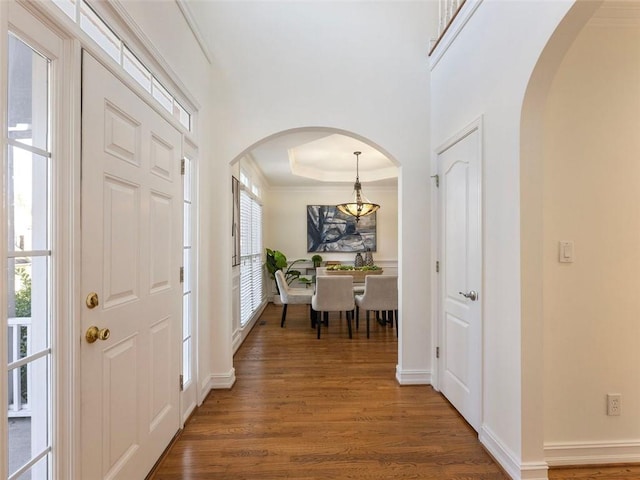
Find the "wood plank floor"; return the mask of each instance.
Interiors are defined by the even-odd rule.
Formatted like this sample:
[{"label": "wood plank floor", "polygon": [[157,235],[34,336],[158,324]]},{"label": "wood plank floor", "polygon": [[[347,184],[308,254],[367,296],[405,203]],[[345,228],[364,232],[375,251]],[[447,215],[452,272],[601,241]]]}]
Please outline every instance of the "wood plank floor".
[{"label": "wood plank floor", "polygon": [[[372,323],[371,339],[367,340],[364,322],[352,340],[348,339],[345,319],[331,317],[329,328],[323,330],[321,339],[317,340],[304,306],[290,305],[285,330],[279,327],[281,308],[269,305],[257,325],[235,355],[236,383],[232,389],[213,391],[187,424],[184,430],[150,477],[155,480],[190,479],[300,479],[438,479],[459,480],[508,479],[478,442],[477,435],[441,395],[428,386],[399,386],[396,381],[397,345],[395,330]],[[552,476],[553,480],[598,478],[616,480],[640,478],[640,474],[634,476]]]}]

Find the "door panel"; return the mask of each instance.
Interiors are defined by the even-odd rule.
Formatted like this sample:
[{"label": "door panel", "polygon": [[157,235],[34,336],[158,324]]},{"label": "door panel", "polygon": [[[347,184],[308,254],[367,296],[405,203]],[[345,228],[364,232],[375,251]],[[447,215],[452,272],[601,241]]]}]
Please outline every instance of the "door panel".
[{"label": "door panel", "polygon": [[83,341],[81,349],[82,440],[84,451],[97,453],[83,457],[82,479],[143,479],[180,427],[179,384],[181,357],[181,323],[182,289],[178,279],[182,258],[182,181],[180,173],[181,134],[160,115],[90,55],[83,52],[82,167],[82,274],[83,296],[96,291],[100,302],[95,308],[83,307],[82,325],[84,333],[91,326],[110,330],[110,336],[91,343]]},{"label": "door panel", "polygon": [[441,247],[442,269],[441,282],[440,344],[442,348],[439,365],[440,390],[473,427],[478,430],[481,419],[482,330],[481,297],[474,300],[463,295],[472,291],[481,292],[482,255],[480,229],[481,225],[480,168],[480,134],[477,127],[464,132],[439,154],[438,162],[441,181]]}]

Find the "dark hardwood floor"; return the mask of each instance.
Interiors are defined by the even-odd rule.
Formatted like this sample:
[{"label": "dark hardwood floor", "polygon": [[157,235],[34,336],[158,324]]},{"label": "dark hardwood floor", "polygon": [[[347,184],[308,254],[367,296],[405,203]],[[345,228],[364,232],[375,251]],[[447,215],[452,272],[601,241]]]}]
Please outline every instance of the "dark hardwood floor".
[{"label": "dark hardwood floor", "polygon": [[[443,397],[428,386],[399,386],[396,381],[397,343],[395,330],[372,323],[372,337],[367,341],[364,321],[351,341],[348,337],[345,319],[332,316],[319,341],[311,328],[305,306],[290,305],[286,328],[280,329],[280,308],[269,304],[258,324],[235,355],[236,383],[231,390],[214,390],[189,421],[180,436],[160,462],[150,479],[160,480],[181,479],[300,479],[438,479],[459,480],[508,479],[479,443],[476,434]],[[598,478],[621,479],[640,478],[640,473],[633,476],[558,476],[554,470],[553,480]]]}]

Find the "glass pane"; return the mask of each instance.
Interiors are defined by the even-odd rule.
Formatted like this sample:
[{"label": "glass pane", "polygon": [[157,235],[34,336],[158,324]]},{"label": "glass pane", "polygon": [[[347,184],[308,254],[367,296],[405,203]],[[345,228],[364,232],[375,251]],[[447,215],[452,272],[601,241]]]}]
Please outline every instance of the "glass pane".
[{"label": "glass pane", "polygon": [[74,21],[76,17],[75,13],[76,5],[76,0],[53,0],[53,3],[65,13],[70,18]]},{"label": "glass pane", "polygon": [[174,108],[176,109],[178,118],[180,122],[187,130],[191,131],[191,117],[189,113],[176,101],[174,101]]},{"label": "glass pane", "polygon": [[[30,460],[48,448],[49,444],[49,410],[48,406],[49,398],[49,355],[38,359],[28,364],[26,381],[29,392],[28,401],[17,415],[12,417],[10,410],[8,440],[9,473],[13,474]],[[30,469],[33,479],[48,478],[46,471],[47,462],[40,461]],[[15,371],[20,369],[9,370],[9,379],[11,383]],[[23,474],[20,478],[32,478]]]},{"label": "glass pane", "polygon": [[9,52],[8,79],[8,138],[45,150],[48,150],[48,70],[49,62],[25,43],[9,34],[8,48]]},{"label": "glass pane", "polygon": [[186,388],[187,383],[191,380],[191,364],[190,360],[191,356],[191,338],[187,339],[189,340],[184,341],[183,346],[183,384]]},{"label": "glass pane", "polygon": [[191,203],[184,203],[184,221],[183,228],[184,226],[183,239],[183,246],[191,246]]},{"label": "glass pane", "polygon": [[183,292],[186,293],[191,291],[190,276],[191,278],[191,250],[188,248],[184,249],[183,258],[184,275]]},{"label": "glass pane", "polygon": [[97,15],[93,11],[85,2],[82,2],[80,21],[80,25],[83,31],[88,35],[110,56],[119,64],[121,64],[121,41]]},{"label": "glass pane", "polygon": [[123,61],[123,68],[146,90],[150,92],[151,90],[151,74],[134,55],[128,48],[124,47],[123,50],[124,54]]},{"label": "glass pane", "polygon": [[10,147],[8,153],[8,186],[7,191],[9,211],[8,226],[8,242],[9,250],[14,252],[38,250],[48,250],[48,204],[49,182],[49,159],[32,153],[17,147]]},{"label": "glass pane", "polygon": [[14,356],[14,361],[25,356],[44,350],[49,347],[48,308],[48,257],[20,257],[7,259],[8,265],[7,288],[8,292],[7,303],[10,334],[12,325],[28,327],[28,339],[25,344],[20,344],[20,353],[26,348],[26,353],[15,357],[16,351],[9,353]]},{"label": "glass pane", "polygon": [[173,105],[173,98],[165,88],[153,77],[153,85],[152,92],[153,96],[160,104],[164,108],[170,113],[172,113]]},{"label": "glass pane", "polygon": [[184,201],[191,201],[191,184],[192,180],[191,167],[191,160],[185,157],[185,171],[183,179]]},{"label": "glass pane", "polygon": [[191,308],[190,304],[191,300],[191,293],[187,293],[183,295],[183,340],[191,336],[190,320],[191,318]]}]

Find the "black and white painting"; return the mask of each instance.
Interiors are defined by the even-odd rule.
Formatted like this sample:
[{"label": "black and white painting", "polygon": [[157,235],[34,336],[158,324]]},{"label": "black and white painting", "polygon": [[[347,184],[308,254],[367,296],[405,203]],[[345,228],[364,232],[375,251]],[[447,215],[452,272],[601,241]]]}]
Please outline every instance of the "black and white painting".
[{"label": "black and white painting", "polygon": [[360,218],[358,223],[354,217],[343,214],[333,205],[307,205],[307,252],[363,252],[369,249],[373,252],[377,251],[376,238],[376,213]]}]

